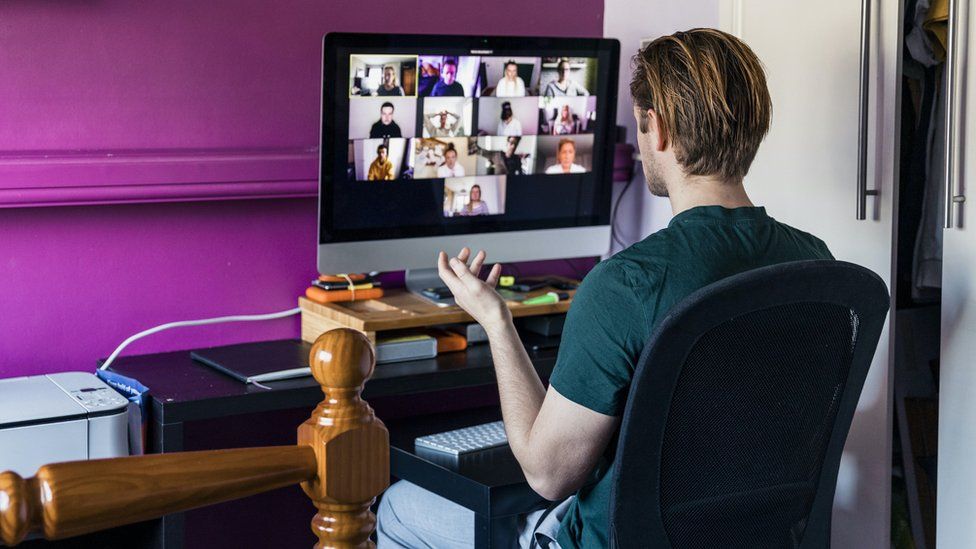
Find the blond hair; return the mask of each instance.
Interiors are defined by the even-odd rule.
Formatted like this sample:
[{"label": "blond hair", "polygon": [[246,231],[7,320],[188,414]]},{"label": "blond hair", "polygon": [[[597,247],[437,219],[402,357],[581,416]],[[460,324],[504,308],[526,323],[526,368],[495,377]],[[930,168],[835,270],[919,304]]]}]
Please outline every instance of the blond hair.
[{"label": "blond hair", "polygon": [[635,106],[640,109],[640,130],[646,133],[648,121],[647,110],[653,110],[660,121],[663,136],[673,147],[677,161],[688,175],[718,175],[727,180],[738,181],[746,175],[770,124],[772,106],[762,65],[752,50],[738,38],[718,30],[701,28],[658,38],[639,51],[633,58],[634,69],[630,89]]}]

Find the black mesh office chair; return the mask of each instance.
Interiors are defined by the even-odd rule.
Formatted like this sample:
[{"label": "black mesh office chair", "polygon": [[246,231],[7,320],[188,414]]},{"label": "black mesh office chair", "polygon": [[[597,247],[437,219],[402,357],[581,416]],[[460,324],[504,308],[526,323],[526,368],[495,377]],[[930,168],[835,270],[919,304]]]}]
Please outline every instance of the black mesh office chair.
[{"label": "black mesh office chair", "polygon": [[615,463],[610,514],[610,536],[613,547],[694,548],[821,548],[829,546],[831,508],[842,450],[865,378],[877,345],[889,305],[889,295],[883,280],[867,269],[840,261],[803,261],[767,267],[729,277],[692,294],[672,309],[653,333],[637,365],[622,422]]}]

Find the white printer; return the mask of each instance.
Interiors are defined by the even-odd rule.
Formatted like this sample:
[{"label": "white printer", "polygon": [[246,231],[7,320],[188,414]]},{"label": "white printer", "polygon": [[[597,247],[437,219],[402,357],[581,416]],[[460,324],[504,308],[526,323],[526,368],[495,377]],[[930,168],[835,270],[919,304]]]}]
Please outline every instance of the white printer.
[{"label": "white printer", "polygon": [[53,374],[5,379],[0,379],[0,471],[11,470],[24,477],[33,476],[39,467],[48,463],[124,456],[129,454],[127,400],[94,375],[86,372],[65,372]]}]

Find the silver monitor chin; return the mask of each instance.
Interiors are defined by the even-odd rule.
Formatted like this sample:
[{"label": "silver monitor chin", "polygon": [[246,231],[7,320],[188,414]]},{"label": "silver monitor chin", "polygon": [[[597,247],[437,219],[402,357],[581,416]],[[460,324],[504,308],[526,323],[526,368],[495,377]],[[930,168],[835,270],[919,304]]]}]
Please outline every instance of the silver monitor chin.
[{"label": "silver monitor chin", "polygon": [[483,250],[487,251],[489,263],[580,257],[603,255],[609,250],[610,236],[610,225],[596,226],[439,236],[322,244],[318,246],[317,266],[320,273],[361,272],[435,268],[437,251],[443,250],[453,254],[466,245],[474,251]]}]

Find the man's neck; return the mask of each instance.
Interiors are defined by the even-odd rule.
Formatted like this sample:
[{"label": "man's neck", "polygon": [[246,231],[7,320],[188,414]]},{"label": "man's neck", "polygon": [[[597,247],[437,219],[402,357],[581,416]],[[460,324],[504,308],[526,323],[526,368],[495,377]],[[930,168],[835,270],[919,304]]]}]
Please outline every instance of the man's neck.
[{"label": "man's neck", "polygon": [[726,208],[751,207],[753,205],[744,188],[741,180],[731,181],[712,176],[686,176],[681,183],[669,185],[669,198],[674,216],[682,212],[698,206],[720,206]]}]

